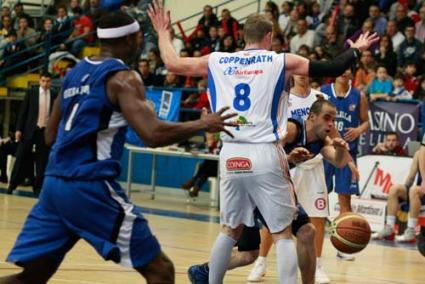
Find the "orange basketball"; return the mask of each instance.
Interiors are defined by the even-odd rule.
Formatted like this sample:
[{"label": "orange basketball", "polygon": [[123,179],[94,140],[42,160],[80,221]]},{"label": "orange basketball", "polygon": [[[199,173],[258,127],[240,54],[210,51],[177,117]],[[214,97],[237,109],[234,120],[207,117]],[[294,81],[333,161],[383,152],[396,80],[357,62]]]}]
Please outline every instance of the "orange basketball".
[{"label": "orange basketball", "polygon": [[332,221],[331,240],[334,247],[341,252],[350,254],[359,252],[364,249],[367,245],[370,239],[371,235],[371,231],[370,226],[366,219],[360,215],[352,212],[348,212],[340,215]]}]

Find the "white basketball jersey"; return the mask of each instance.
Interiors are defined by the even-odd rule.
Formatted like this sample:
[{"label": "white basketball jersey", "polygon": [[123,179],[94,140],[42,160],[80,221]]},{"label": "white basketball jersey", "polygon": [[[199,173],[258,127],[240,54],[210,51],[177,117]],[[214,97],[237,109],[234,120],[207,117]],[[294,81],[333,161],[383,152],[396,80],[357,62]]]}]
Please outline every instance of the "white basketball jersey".
[{"label": "white basketball jersey", "polygon": [[288,110],[288,114],[290,118],[299,118],[305,121],[308,117],[312,104],[317,100],[317,96],[321,96],[325,98],[325,99],[329,99],[327,95],[321,92],[311,88],[310,93],[307,97],[301,97],[297,95],[290,93],[289,97]]},{"label": "white basketball jersey", "polygon": [[226,128],[234,135],[233,139],[222,131],[221,137],[224,142],[259,143],[273,142],[282,139],[286,131],[287,117],[287,104],[288,96],[285,90],[285,55],[261,49],[240,51],[235,53],[229,53],[215,52],[210,54],[208,65],[208,81],[210,105],[213,113],[225,106],[229,106],[232,112],[236,112],[238,116],[234,120],[239,127]]}]

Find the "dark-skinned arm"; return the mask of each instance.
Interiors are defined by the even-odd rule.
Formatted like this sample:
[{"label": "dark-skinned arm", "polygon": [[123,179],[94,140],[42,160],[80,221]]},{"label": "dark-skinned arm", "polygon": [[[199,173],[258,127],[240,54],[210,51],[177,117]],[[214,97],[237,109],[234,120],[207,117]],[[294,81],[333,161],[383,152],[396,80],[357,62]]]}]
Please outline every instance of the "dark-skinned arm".
[{"label": "dark-skinned arm", "polygon": [[50,147],[54,142],[56,138],[57,134],[57,132],[61,117],[61,107],[60,109],[61,101],[61,91],[58,96],[56,98],[54,102],[51,114],[48,120],[48,121],[45,132],[45,141],[46,145]]}]

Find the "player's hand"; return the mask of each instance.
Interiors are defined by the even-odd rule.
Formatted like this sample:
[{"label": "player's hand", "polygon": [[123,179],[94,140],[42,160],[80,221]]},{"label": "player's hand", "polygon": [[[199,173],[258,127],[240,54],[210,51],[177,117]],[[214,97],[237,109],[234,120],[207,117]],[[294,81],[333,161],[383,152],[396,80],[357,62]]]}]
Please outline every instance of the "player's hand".
[{"label": "player's hand", "polygon": [[309,159],[313,158],[314,155],[311,153],[306,149],[302,147],[297,147],[290,152],[287,157],[287,161],[294,164],[302,162]]},{"label": "player's hand", "polygon": [[152,24],[154,29],[158,34],[163,33],[168,33],[170,29],[171,25],[171,20],[170,11],[165,12],[164,9],[163,0],[153,0],[151,4],[150,4],[147,12]]},{"label": "player's hand", "polygon": [[234,137],[229,131],[225,129],[225,126],[229,126],[234,127],[238,126],[236,123],[232,122],[227,122],[225,121],[233,117],[237,116],[237,113],[233,113],[225,114],[223,113],[229,109],[229,107],[225,107],[223,108],[222,108],[218,111],[214,113],[208,113],[207,109],[205,108],[203,109],[201,114],[201,118],[200,118],[206,126],[205,130],[208,132],[213,132],[211,133],[219,132],[223,131],[224,132],[228,135],[233,138]]},{"label": "player's hand", "polygon": [[360,37],[354,43],[352,40],[348,39],[347,41],[351,48],[356,48],[361,52],[362,52],[369,49],[370,46],[375,43],[379,40],[379,37],[377,33],[370,34],[370,32],[366,32],[366,33],[360,35]]},{"label": "player's hand", "polygon": [[348,143],[343,139],[339,137],[337,137],[332,139],[332,147],[333,145],[336,149],[337,147],[346,149],[348,152],[349,148]]},{"label": "player's hand", "polygon": [[357,128],[347,128],[347,131],[344,136],[344,140],[348,142],[354,141],[354,140],[358,138],[361,134],[360,130]]},{"label": "player's hand", "polygon": [[347,164],[351,172],[352,182],[358,182],[360,177],[360,175],[357,167],[354,163],[354,162],[351,161]]}]

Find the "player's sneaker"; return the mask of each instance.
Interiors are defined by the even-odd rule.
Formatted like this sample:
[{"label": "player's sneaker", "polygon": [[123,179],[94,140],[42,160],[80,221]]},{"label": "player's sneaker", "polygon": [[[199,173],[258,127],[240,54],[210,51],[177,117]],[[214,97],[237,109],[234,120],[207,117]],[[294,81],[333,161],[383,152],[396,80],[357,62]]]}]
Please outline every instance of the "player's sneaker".
[{"label": "player's sneaker", "polygon": [[372,239],[381,239],[390,240],[394,240],[395,234],[394,230],[393,230],[392,226],[385,225],[383,229],[381,231],[373,233],[371,236]]},{"label": "player's sneaker", "polygon": [[188,277],[192,284],[208,284],[209,272],[209,268],[208,263],[203,263],[205,264],[198,265],[194,265],[190,267],[189,268],[187,274],[188,272]]},{"label": "player's sneaker", "polygon": [[255,262],[254,266],[249,275],[247,279],[250,282],[258,282],[262,281],[262,277],[265,276],[267,267],[266,260],[266,258],[262,257],[258,257],[256,261]]},{"label": "player's sneaker", "polygon": [[416,239],[416,234],[414,229],[412,228],[407,228],[402,235],[399,235],[395,237],[396,242],[414,242]]},{"label": "player's sneaker", "polygon": [[315,279],[315,283],[320,284],[325,284],[330,283],[330,279],[329,278],[326,274],[322,266],[318,265],[316,266]]},{"label": "player's sneaker", "polygon": [[339,251],[337,253],[337,258],[341,260],[348,261],[353,261],[355,260],[355,256],[353,254],[349,254],[343,253]]}]

